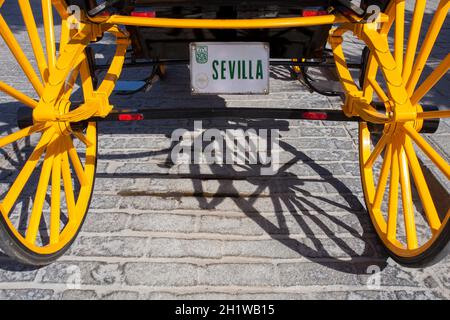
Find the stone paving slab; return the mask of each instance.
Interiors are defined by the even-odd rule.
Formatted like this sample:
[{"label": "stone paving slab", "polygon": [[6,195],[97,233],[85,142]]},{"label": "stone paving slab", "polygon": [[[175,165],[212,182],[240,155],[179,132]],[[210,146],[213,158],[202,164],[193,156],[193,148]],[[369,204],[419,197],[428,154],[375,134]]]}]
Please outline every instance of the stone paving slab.
[{"label": "stone paving slab", "polygon": [[[0,299],[450,299],[450,258],[426,269],[409,269],[400,266],[386,256],[374,233],[365,209],[359,176],[358,159],[357,125],[353,123],[333,123],[275,120],[203,120],[204,128],[236,129],[261,128],[278,129],[281,133],[281,147],[285,150],[279,160],[282,168],[275,177],[261,177],[256,166],[194,165],[174,165],[170,160],[170,135],[177,128],[194,129],[194,122],[187,120],[164,120],[135,123],[105,124],[100,125],[98,171],[93,201],[84,227],[71,249],[57,263],[38,269],[23,266],[0,254]],[[189,92],[188,71],[182,67],[170,67],[166,81],[156,84],[151,92],[130,97],[112,97],[115,105],[129,107],[142,107],[150,104],[154,107],[224,107],[339,108],[340,100],[309,93],[282,68],[272,68],[271,92],[270,96],[230,96],[192,97]],[[27,84],[4,44],[0,42],[0,78],[31,95],[33,91]],[[19,105],[1,93],[0,135],[4,135],[14,130],[15,112]],[[27,37],[15,5],[8,0],[1,12],[8,21],[14,21],[13,30],[20,42]],[[450,125],[447,120],[430,140],[449,159]],[[6,189],[9,173],[14,171],[14,163],[2,150],[0,164],[0,192]],[[106,38],[96,46],[97,59],[107,61],[111,53],[111,39]],[[433,103],[440,104],[449,100],[446,83],[439,85],[433,96]],[[124,78],[139,79],[146,75],[144,70],[124,72]],[[362,45],[354,40],[348,50],[356,57]],[[448,52],[448,42],[437,46],[443,52]],[[32,52],[30,46],[23,46],[28,55]],[[372,271],[379,271],[379,278],[373,278]],[[28,150],[25,145],[18,154]]]}]

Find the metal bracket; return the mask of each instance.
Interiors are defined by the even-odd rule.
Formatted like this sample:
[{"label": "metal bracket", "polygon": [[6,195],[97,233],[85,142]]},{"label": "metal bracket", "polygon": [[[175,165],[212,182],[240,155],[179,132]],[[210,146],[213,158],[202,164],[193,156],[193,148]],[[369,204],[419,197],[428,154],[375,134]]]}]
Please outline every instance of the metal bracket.
[{"label": "metal bracket", "polygon": [[121,0],[108,0],[100,4],[87,12],[90,17],[93,17],[101,13],[107,9],[111,7],[115,4],[119,2]]},{"label": "metal bracket", "polygon": [[357,5],[348,0],[335,0],[338,2],[347,9],[351,10],[353,13],[360,17],[364,17],[365,15],[365,11]]}]

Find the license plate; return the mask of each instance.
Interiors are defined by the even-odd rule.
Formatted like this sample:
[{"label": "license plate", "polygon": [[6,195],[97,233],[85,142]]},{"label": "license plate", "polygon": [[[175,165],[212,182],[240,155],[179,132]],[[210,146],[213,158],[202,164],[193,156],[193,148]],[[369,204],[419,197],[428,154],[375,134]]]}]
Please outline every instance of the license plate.
[{"label": "license plate", "polygon": [[269,55],[270,51],[269,44],[265,43],[244,42],[242,43],[216,43],[201,42],[190,44],[190,54],[191,88],[193,94],[269,94]]}]

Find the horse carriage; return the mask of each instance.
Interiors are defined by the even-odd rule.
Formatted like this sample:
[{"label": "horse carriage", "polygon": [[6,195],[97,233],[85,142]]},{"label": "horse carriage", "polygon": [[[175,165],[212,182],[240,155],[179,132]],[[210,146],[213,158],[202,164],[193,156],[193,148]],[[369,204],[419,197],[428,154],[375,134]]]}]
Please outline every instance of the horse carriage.
[{"label": "horse carriage", "polygon": [[[441,0],[433,10],[429,28],[424,27],[424,16],[430,14],[426,0],[407,1],[414,4],[412,19],[407,19],[406,0],[363,0],[358,3],[345,0],[192,0],[43,0],[37,1],[17,0],[18,15],[22,16],[33,56],[32,60],[25,54],[10,25],[1,14],[2,7],[13,0],[0,0],[0,34],[35,92],[33,96],[18,90],[0,79],[0,91],[21,103],[17,117],[17,131],[0,136],[0,147],[4,155],[14,151],[12,145],[26,138],[35,142],[33,150],[23,164],[10,178],[9,188],[0,194],[0,245],[5,253],[25,264],[44,265],[53,262],[69,248],[80,230],[85,219],[93,192],[96,171],[98,122],[107,121],[206,116],[347,121],[357,121],[359,125],[360,172],[367,210],[377,235],[388,252],[399,263],[412,266],[422,266],[433,262],[446,254],[450,235],[450,200],[438,201],[423,169],[423,160],[431,163],[445,180],[450,178],[450,164],[423,136],[435,132],[440,120],[450,117],[450,110],[422,103],[440,79],[445,77],[450,65],[450,55],[446,54],[435,68],[424,77],[425,68],[445,22],[450,5],[450,0]],[[190,66],[192,94],[268,94],[269,65],[285,65],[303,77],[310,89],[325,94],[339,95],[342,99],[342,110],[273,109],[217,110],[116,110],[109,100],[124,68],[154,67],[151,78],[164,76],[166,65],[183,64]],[[318,89],[307,74],[310,67],[331,68],[341,82],[341,91]],[[115,54],[108,65],[97,65],[92,44],[102,39],[106,33],[115,36]],[[357,63],[349,63],[343,48],[348,33],[366,45]],[[16,207],[23,192],[32,192],[33,200],[30,210]],[[78,83],[81,90],[76,94],[73,86]],[[27,217],[17,219],[17,210]],[[421,219],[426,223],[419,228],[417,221]],[[45,31],[40,34],[39,23]],[[127,91],[139,90],[138,86]]]}]

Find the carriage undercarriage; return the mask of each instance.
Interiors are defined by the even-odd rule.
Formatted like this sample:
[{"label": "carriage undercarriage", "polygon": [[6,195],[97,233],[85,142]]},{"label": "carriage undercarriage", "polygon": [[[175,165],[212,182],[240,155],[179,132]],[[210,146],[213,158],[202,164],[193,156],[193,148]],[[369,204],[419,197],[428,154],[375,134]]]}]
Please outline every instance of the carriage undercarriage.
[{"label": "carriage undercarriage", "polygon": [[[342,121],[358,121],[359,127],[361,176],[367,208],[378,236],[391,255],[399,262],[410,265],[421,265],[433,261],[440,252],[445,254],[450,235],[450,204],[443,208],[435,203],[418,158],[419,151],[427,157],[446,178],[450,179],[450,164],[421,135],[436,131],[436,120],[450,117],[450,110],[427,107],[420,102],[447,72],[450,66],[450,54],[446,55],[430,75],[423,80],[421,76],[440,31],[444,25],[450,4],[448,0],[440,1],[421,46],[419,42],[426,1],[417,0],[409,34],[405,32],[405,1],[390,1],[375,20],[351,6],[328,6],[314,9],[309,15],[296,16],[211,19],[160,17],[122,9],[105,15],[105,6],[82,7],[76,28],[72,28],[73,18],[66,2],[62,0],[42,0],[42,14],[46,42],[41,42],[37,29],[35,16],[28,0],[18,0],[35,57],[37,74],[6,22],[0,14],[0,33],[39,97],[35,100],[0,80],[0,90],[14,98],[29,109],[19,117],[18,132],[0,138],[0,149],[21,139],[41,134],[39,142],[6,193],[0,197],[0,241],[5,252],[25,263],[39,265],[50,263],[63,254],[77,235],[85,218],[93,191],[97,152],[97,122],[102,121],[158,119],[162,118],[229,117],[235,115],[245,118],[275,118]],[[140,30],[166,29],[175,30],[266,30],[314,28],[315,39],[321,34],[321,27],[328,32],[327,41],[331,48],[333,62],[319,60],[324,44],[305,46],[305,42],[296,43],[302,54],[293,57],[290,50],[271,51],[271,63],[289,66],[300,73],[309,65],[335,68],[342,87],[343,110],[276,109],[212,110],[193,111],[180,109],[116,111],[109,100],[124,67],[154,66],[155,76],[162,73],[162,66],[174,63],[189,63],[184,52],[178,56],[154,55],[152,47],[136,37]],[[21,193],[27,188],[31,188],[29,178],[42,161],[30,218],[25,228],[20,229],[12,223],[10,216]],[[116,47],[114,57],[108,66],[95,66],[89,44],[102,38],[106,32],[116,37]],[[361,63],[350,64],[343,51],[344,36],[348,32],[366,44]],[[47,193],[51,196],[46,241],[38,240]],[[427,239],[419,239],[415,220],[421,214],[427,222]],[[59,49],[56,44],[53,8],[62,19]],[[79,79],[83,96],[83,102],[72,102],[73,87]],[[133,42],[134,53],[146,58],[146,62],[127,61],[127,50]],[[359,82],[350,71],[350,67],[361,68]],[[106,69],[106,75],[100,80],[95,75],[98,68]],[[85,148],[78,151],[73,139],[81,141]],[[414,191],[418,194],[421,213],[413,199]],[[394,42],[391,47],[388,36],[392,29]],[[406,235],[399,239],[400,227]],[[379,140],[373,145],[375,135]],[[67,215],[62,220],[62,210]],[[82,151],[84,162],[79,158]],[[0,0],[0,9],[5,2]]]}]

